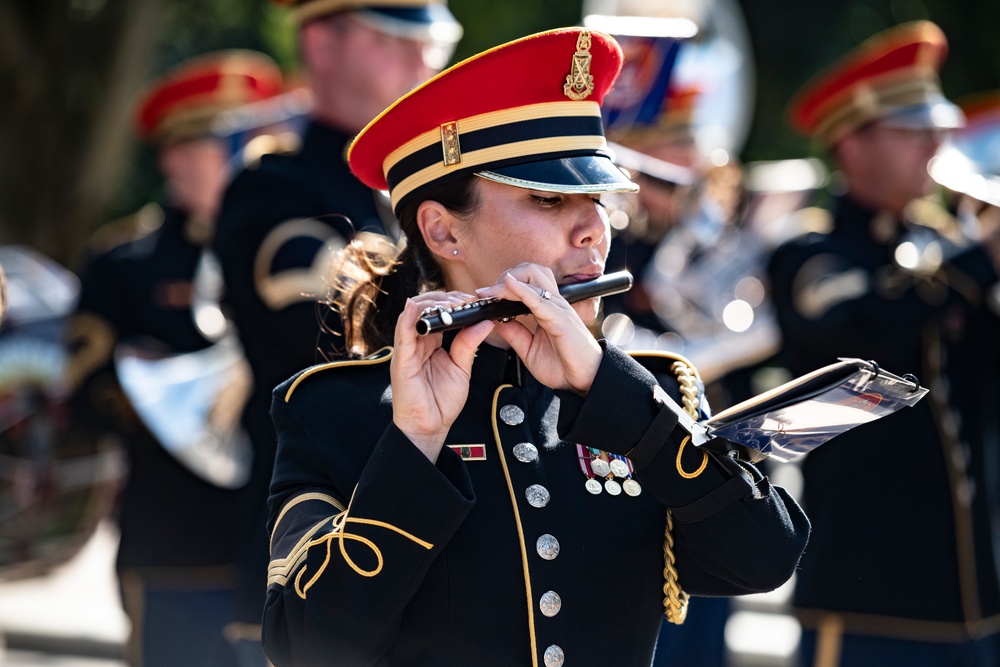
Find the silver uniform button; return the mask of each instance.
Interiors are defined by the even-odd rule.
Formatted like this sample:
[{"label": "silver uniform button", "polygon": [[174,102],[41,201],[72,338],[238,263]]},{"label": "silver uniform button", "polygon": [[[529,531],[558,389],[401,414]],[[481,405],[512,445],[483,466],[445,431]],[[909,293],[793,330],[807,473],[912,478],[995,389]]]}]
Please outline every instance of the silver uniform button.
[{"label": "silver uniform button", "polygon": [[565,655],[563,649],[557,645],[551,645],[545,649],[543,658],[545,667],[562,667],[565,660]]},{"label": "silver uniform button", "polygon": [[553,617],[559,613],[561,609],[561,598],[555,591],[548,591],[541,596],[539,603],[539,607],[542,614],[547,617]]},{"label": "silver uniform button", "polygon": [[532,443],[523,442],[516,445],[513,450],[515,456],[521,463],[530,463],[535,462],[538,458],[538,450]]},{"label": "silver uniform button", "polygon": [[524,411],[516,405],[506,405],[500,408],[499,415],[501,420],[506,424],[510,426],[515,426],[523,423],[525,416]]},{"label": "silver uniform button", "polygon": [[528,487],[525,492],[525,495],[529,503],[532,507],[539,508],[545,507],[549,502],[551,498],[550,493],[543,485],[535,484]]},{"label": "silver uniform button", "polygon": [[546,560],[554,560],[558,555],[560,548],[558,540],[550,534],[544,534],[536,540],[536,549],[540,557]]}]

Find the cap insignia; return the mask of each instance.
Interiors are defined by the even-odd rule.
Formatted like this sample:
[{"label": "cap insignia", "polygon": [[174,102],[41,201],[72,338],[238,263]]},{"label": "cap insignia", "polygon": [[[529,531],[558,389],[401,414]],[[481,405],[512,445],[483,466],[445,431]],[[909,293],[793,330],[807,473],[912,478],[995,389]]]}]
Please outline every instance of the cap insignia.
[{"label": "cap insignia", "polygon": [[563,93],[572,100],[579,101],[588,97],[594,89],[593,77],[590,73],[591,61],[592,57],[590,53],[591,43],[591,33],[587,30],[582,30],[578,37],[577,49],[573,56],[570,74],[567,75]]},{"label": "cap insignia", "polygon": [[461,163],[461,152],[459,138],[458,125],[457,121],[441,124],[440,128],[443,153],[444,166],[450,166]]}]

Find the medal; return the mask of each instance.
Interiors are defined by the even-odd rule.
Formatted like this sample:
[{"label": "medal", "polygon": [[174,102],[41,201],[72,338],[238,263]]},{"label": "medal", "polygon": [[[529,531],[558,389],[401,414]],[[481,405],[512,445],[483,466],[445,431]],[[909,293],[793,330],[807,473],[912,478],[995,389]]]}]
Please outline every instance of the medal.
[{"label": "medal", "polygon": [[629,467],[625,462],[618,458],[613,458],[610,462],[610,471],[613,472],[616,477],[628,477],[630,472]]},{"label": "medal", "polygon": [[620,484],[612,478],[605,481],[604,486],[607,491],[610,495],[615,496],[620,495],[622,491],[622,488]]},{"label": "medal", "polygon": [[602,485],[597,480],[593,478],[589,478],[585,484],[585,487],[588,492],[594,495],[599,495],[602,491]]},{"label": "medal", "polygon": [[624,481],[622,485],[624,490],[627,495],[634,497],[640,495],[642,489],[640,484],[634,479],[629,478]]},{"label": "medal", "polygon": [[611,468],[608,462],[600,458],[594,458],[590,463],[594,474],[599,477],[606,477],[611,472]]}]

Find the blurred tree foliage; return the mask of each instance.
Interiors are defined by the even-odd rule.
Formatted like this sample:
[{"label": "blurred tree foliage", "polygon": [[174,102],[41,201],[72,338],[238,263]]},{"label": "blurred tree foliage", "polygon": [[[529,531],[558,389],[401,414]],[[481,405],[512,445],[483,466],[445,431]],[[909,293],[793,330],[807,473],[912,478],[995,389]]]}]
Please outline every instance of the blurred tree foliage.
[{"label": "blurred tree foliage", "polygon": [[[72,263],[88,234],[102,221],[130,213],[161,194],[151,153],[132,142],[130,126],[132,108],[143,83],[184,58],[220,48],[255,48],[271,54],[291,73],[296,69],[295,33],[286,11],[264,0],[6,0],[0,4],[0,90],[4,91],[0,112],[0,242],[28,243],[64,263]],[[951,40],[951,54],[943,72],[944,89],[951,97],[1000,86],[1000,50],[995,47],[995,26],[1000,25],[1000,4],[994,0],[867,0],[849,3],[807,3],[790,0],[741,0],[754,50],[758,92],[751,134],[742,154],[744,161],[804,156],[815,149],[785,125],[785,108],[791,95],[810,76],[863,39],[888,26],[907,20],[929,18],[940,24]],[[465,26],[465,35],[456,52],[455,60],[532,32],[580,22],[581,0],[450,0],[451,10]]]}]

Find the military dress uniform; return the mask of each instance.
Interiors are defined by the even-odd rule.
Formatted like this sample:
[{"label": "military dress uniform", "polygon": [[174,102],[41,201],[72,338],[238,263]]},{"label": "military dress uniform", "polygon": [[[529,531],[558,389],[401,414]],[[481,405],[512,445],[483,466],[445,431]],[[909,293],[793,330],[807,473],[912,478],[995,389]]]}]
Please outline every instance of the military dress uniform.
[{"label": "military dress uniform", "polygon": [[[196,328],[191,309],[192,279],[204,248],[185,237],[187,215],[176,208],[145,208],[142,216],[147,218],[162,210],[162,222],[156,230],[93,257],[81,271],[81,291],[77,308],[69,323],[70,369],[80,380],[74,400],[77,417],[97,429],[114,431],[126,447],[129,471],[116,509],[120,540],[116,561],[125,610],[139,626],[134,629],[135,650],[157,654],[173,637],[184,636],[204,653],[215,645],[218,661],[226,649],[221,629],[230,612],[231,596],[236,579],[233,562],[234,534],[241,502],[239,491],[221,488],[204,480],[175,459],[142,424],[118,387],[114,364],[114,349],[123,342],[150,345],[159,353],[179,353],[199,351],[212,344]],[[163,594],[159,600],[169,605],[168,595],[196,590],[202,614],[176,617],[173,626],[142,622],[159,614],[160,608],[143,613],[141,600],[152,590]],[[165,654],[159,652],[160,664],[173,664]],[[188,664],[202,664],[191,658]]]},{"label": "military dress uniform", "polygon": [[268,486],[274,458],[274,432],[269,415],[270,391],[291,374],[333,355],[342,346],[337,315],[321,302],[326,291],[333,253],[353,238],[357,229],[380,235],[386,232],[376,205],[378,194],[361,184],[349,171],[343,155],[350,137],[345,133],[313,120],[306,128],[299,151],[289,154],[269,154],[237,175],[227,191],[219,219],[214,244],[226,285],[224,303],[236,329],[253,373],[254,389],[244,411],[244,424],[254,448],[254,467],[247,493],[248,508],[242,513],[243,534],[238,551],[249,573],[240,587],[236,619],[252,636],[257,633],[249,627],[259,625],[267,560],[267,537],[263,527]]},{"label": "military dress uniform", "polygon": [[[680,513],[673,539],[680,585],[693,595],[732,595],[774,589],[791,575],[808,533],[808,521],[784,490],[771,486],[751,467],[726,458],[708,460],[693,446],[680,451],[680,431],[656,432],[659,408],[652,395],[658,381],[639,363],[610,345],[588,397],[550,390],[533,378],[513,353],[483,345],[473,367],[470,396],[434,465],[392,424],[388,349],[370,359],[316,366],[275,389],[273,412],[280,443],[271,496],[272,557],[264,625],[265,650],[275,665],[563,665],[649,665],[664,611],[664,536],[667,508],[694,507],[702,497],[736,479],[737,499],[705,512]],[[639,471],[623,456],[649,432],[663,447],[649,465]],[[672,357],[663,354],[642,359],[680,401]],[[594,458],[613,461],[618,472],[595,469]],[[694,372],[682,362],[683,376]]]},{"label": "military dress uniform", "polygon": [[[834,199],[830,232],[808,234],[777,249],[769,268],[784,345],[782,356],[795,375],[845,357],[869,358],[893,372],[914,374],[930,394],[912,408],[843,435],[804,459],[804,501],[815,529],[798,576],[792,604],[806,629],[807,656],[815,649],[816,665],[867,665],[879,660],[913,664],[993,665],[999,658],[983,639],[1000,632],[1000,582],[996,527],[1000,509],[995,463],[999,454],[997,398],[1000,390],[995,268],[983,250],[970,242],[947,214],[926,200],[915,200],[898,216],[873,210],[847,193]],[[794,110],[801,129],[839,137],[871,119],[933,130],[951,125],[949,111],[937,87],[936,72],[944,51],[944,37],[932,23],[907,24],[871,39],[846,65],[833,69],[803,94]]]},{"label": "military dress uniform", "polygon": [[[130,218],[101,228],[95,237],[81,272],[81,294],[67,332],[69,349],[68,380],[74,395],[74,417],[89,428],[118,436],[126,446],[129,470],[119,504],[120,545],[116,562],[125,609],[133,625],[126,656],[131,664],[211,666],[228,663],[229,646],[222,629],[231,616],[237,573],[233,555],[242,502],[242,491],[214,485],[212,475],[188,466],[172,455],[140,418],[140,409],[126,397],[115,355],[127,346],[157,358],[204,351],[214,343],[197,328],[194,309],[194,281],[213,225],[204,212],[193,214],[182,200],[176,205],[149,205]],[[166,176],[168,193],[180,170],[218,168],[218,183],[225,182],[225,142],[212,131],[219,113],[278,95],[282,84],[280,69],[269,57],[252,51],[228,50],[185,60],[152,83],[141,97],[136,110],[136,134],[158,152],[177,149]],[[193,141],[218,143],[219,152],[186,153],[182,144]]]},{"label": "military dress uniform", "polygon": [[[392,214],[382,194],[362,184],[348,169],[345,153],[354,133],[313,118],[305,128],[300,146],[290,152],[265,155],[238,174],[225,194],[213,247],[219,258],[226,287],[224,300],[254,374],[254,390],[244,413],[244,422],[255,449],[255,464],[244,518],[246,523],[240,553],[250,573],[241,585],[238,619],[251,637],[258,634],[267,564],[266,501],[274,457],[274,431],[268,413],[272,388],[300,369],[343,354],[340,319],[325,303],[335,253],[354,239],[391,252],[397,232]],[[385,33],[406,39],[423,39],[433,30],[461,31],[444,3],[406,0],[366,2],[362,0],[275,0],[292,7],[296,20],[303,23],[342,11],[353,11],[355,18]]]},{"label": "military dress uniform", "polygon": [[[1000,364],[995,343],[1000,324],[989,304],[997,277],[986,255],[975,245],[962,250],[931,275],[909,274],[893,261],[901,235],[879,236],[884,219],[846,196],[837,199],[831,233],[809,235],[779,249],[771,261],[771,274],[784,341],[783,356],[795,375],[831,362],[838,356],[872,359],[886,368],[915,374],[932,393],[913,408],[844,435],[806,457],[804,501],[814,525],[811,547],[804,556],[793,601],[808,628],[839,622],[847,632],[921,640],[956,641],[1000,632],[1000,585],[991,522],[999,510],[996,479],[990,479],[990,460],[998,454],[996,397],[1000,395]],[[952,245],[933,228],[918,227],[948,248]],[[852,478],[850,494],[840,493],[845,477]]]},{"label": "military dress uniform", "polygon": [[[749,464],[691,446],[670,405],[682,400],[695,417],[706,416],[696,371],[680,358],[652,354],[638,361],[605,342],[600,366],[586,396],[550,389],[535,379],[515,353],[483,343],[472,366],[468,396],[434,464],[394,425],[389,347],[367,357],[317,366],[294,376],[275,390],[271,409],[279,442],[270,500],[271,560],[263,628],[264,650],[277,667],[323,665],[649,665],[664,613],[681,613],[682,594],[731,595],[773,589],[792,575],[808,534],[808,520],[784,490],[772,486]],[[559,193],[634,191],[636,186],[609,160],[600,119],[600,103],[621,68],[621,50],[610,36],[576,27],[528,36],[461,62],[394,104],[359,135],[349,152],[352,170],[368,185],[387,187],[396,212],[426,199],[429,188],[469,174],[516,187]]]}]

